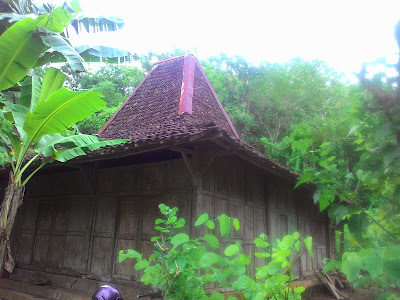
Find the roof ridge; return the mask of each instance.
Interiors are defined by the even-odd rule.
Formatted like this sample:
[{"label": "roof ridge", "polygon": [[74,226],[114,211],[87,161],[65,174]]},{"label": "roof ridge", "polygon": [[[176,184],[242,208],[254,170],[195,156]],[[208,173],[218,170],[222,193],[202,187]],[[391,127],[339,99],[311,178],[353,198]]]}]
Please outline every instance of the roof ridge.
[{"label": "roof ridge", "polygon": [[196,62],[196,58],[191,55],[184,56],[184,61],[182,79],[181,94],[178,114],[188,113],[192,115],[192,104],[193,96],[194,82]]},{"label": "roof ridge", "polygon": [[169,62],[169,61],[181,58],[189,54],[183,54],[181,55],[180,55],[173,57],[168,58],[160,60],[160,61],[154,63],[154,65],[163,64],[161,63]]},{"label": "roof ridge", "polygon": [[227,122],[232,132],[236,139],[240,140],[239,136],[229,117],[226,112],[221,103],[215,91],[205,73],[199,62],[196,57],[196,63],[203,77],[207,84],[215,99],[218,106]]}]

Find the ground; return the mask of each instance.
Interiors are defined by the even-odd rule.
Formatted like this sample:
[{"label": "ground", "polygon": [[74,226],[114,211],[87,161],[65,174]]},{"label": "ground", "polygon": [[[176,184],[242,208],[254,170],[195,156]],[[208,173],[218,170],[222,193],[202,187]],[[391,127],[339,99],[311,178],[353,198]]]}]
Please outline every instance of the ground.
[{"label": "ground", "polygon": [[[303,294],[302,297],[305,300],[332,300],[336,299],[327,288],[323,285],[319,285],[308,288]],[[358,300],[372,300],[376,299],[374,295],[371,290],[365,289],[339,289],[350,298],[347,299]]]}]

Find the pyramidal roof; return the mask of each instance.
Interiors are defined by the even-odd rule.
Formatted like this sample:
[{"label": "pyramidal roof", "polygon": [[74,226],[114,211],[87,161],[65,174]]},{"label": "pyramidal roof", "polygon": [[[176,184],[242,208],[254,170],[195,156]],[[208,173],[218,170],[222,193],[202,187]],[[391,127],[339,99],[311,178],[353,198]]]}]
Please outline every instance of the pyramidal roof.
[{"label": "pyramidal roof", "polygon": [[178,136],[195,134],[217,127],[225,132],[233,139],[239,139],[238,135],[197,59],[193,55],[189,54],[160,61],[155,66],[99,132],[100,137],[106,139],[116,139],[120,138],[129,139],[134,141],[166,139]]}]

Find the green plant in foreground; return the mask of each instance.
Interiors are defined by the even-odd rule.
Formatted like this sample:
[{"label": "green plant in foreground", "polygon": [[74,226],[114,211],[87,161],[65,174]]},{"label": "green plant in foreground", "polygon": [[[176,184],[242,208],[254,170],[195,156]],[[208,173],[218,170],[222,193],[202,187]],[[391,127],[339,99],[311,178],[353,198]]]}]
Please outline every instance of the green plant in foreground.
[{"label": "green plant in foreground", "polygon": [[[171,208],[161,203],[159,208],[163,217],[155,220],[155,229],[161,234],[150,239],[154,244],[155,250],[151,256],[147,259],[140,253],[132,249],[119,251],[119,263],[128,258],[136,259],[135,269],[143,272],[141,280],[145,285],[159,286],[162,290],[164,299],[224,299],[223,294],[217,292],[207,295],[207,290],[213,283],[220,287],[229,287],[239,291],[244,290],[244,296],[248,299],[300,299],[303,287],[292,290],[286,285],[293,279],[292,265],[300,255],[295,255],[304,245],[311,255],[312,238],[300,239],[300,235],[296,233],[284,237],[282,241],[278,240],[275,247],[271,247],[268,242],[268,237],[264,234],[255,239],[256,246],[264,250],[254,254],[258,257],[266,258],[269,263],[257,270],[255,281],[248,276],[248,267],[251,261],[251,255],[244,254],[240,242],[230,243],[224,250],[222,255],[216,253],[221,247],[220,241],[215,232],[216,224],[219,224],[219,236],[229,238],[232,226],[234,230],[240,230],[240,221],[223,214],[214,219],[210,219],[208,214],[203,214],[194,222],[195,227],[204,226],[209,233],[197,238],[192,238],[181,230],[185,225],[185,219],[177,217],[178,207]],[[234,296],[228,300],[238,300]]]},{"label": "green plant in foreground", "polygon": [[[123,261],[127,258],[133,258],[138,259],[134,269],[143,271],[142,282],[147,285],[159,286],[162,290],[165,299],[208,299],[205,289],[210,283],[225,282],[231,277],[244,274],[246,270],[245,266],[250,263],[250,258],[240,252],[240,244],[236,243],[229,245],[224,252],[225,257],[209,251],[202,241],[210,248],[214,250],[220,247],[219,239],[211,232],[199,238],[192,238],[187,234],[180,231],[185,225],[185,220],[176,216],[178,208],[172,208],[160,203],[159,209],[163,217],[155,220],[155,229],[161,234],[151,239],[156,249],[148,259],[143,258],[143,255],[134,250],[120,250],[119,255],[119,262]],[[195,227],[202,225],[213,231],[217,221],[219,225],[219,231],[221,236],[229,237],[232,224],[235,230],[239,230],[240,224],[238,219],[229,217],[223,214],[212,221],[207,214],[202,214],[195,223]],[[218,299],[217,292],[212,299]]]},{"label": "green plant in foreground", "polygon": [[299,232],[295,232],[291,235],[287,235],[281,240],[277,239],[274,248],[270,244],[268,238],[265,234],[261,234],[260,237],[254,240],[256,247],[262,249],[261,252],[256,252],[255,256],[261,258],[265,258],[267,263],[263,266],[256,269],[255,280],[246,275],[242,275],[233,283],[232,287],[236,290],[245,290],[244,295],[246,299],[262,300],[263,299],[273,299],[277,300],[284,299],[301,299],[301,295],[305,289],[304,287],[298,287],[292,290],[289,286],[294,276],[292,268],[294,263],[306,249],[311,257],[313,256],[312,249],[312,237],[310,236],[304,239],[301,239]]}]

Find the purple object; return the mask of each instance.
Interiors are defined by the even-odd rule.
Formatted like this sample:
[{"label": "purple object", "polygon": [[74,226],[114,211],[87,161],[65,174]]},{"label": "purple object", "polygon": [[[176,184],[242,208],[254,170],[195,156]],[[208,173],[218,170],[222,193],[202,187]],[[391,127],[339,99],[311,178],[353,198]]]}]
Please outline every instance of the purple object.
[{"label": "purple object", "polygon": [[104,285],[97,289],[95,293],[93,294],[92,299],[93,300],[123,300],[120,293],[117,288],[112,286],[106,285]]}]

